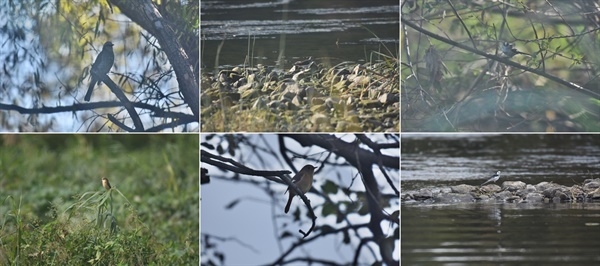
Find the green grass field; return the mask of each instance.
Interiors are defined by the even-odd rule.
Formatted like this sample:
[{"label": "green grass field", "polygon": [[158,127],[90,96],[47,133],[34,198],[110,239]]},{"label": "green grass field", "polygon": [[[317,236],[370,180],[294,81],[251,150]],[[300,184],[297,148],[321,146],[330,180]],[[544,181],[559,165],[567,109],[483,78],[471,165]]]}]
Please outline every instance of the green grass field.
[{"label": "green grass field", "polygon": [[[0,265],[188,265],[199,265],[199,135],[81,135],[0,135]],[[108,177],[113,188],[109,192],[101,186],[101,177]]]}]

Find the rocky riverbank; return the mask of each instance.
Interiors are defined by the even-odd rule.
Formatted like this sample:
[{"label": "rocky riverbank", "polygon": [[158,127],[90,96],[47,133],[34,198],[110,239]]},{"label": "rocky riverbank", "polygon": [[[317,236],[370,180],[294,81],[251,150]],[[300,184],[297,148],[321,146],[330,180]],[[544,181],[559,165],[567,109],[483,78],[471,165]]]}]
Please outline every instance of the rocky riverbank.
[{"label": "rocky riverbank", "polygon": [[577,184],[570,187],[549,182],[542,182],[535,185],[529,184],[519,181],[504,181],[501,186],[493,184],[486,185],[481,187],[477,186],[463,184],[454,186],[439,188],[423,188],[418,190],[408,191],[403,191],[401,195],[401,203],[426,203],[430,204],[439,203],[445,204],[456,203],[481,202],[498,202],[531,203],[571,202],[600,201],[600,179],[587,179],[581,185]]},{"label": "rocky riverbank", "polygon": [[381,62],[359,64],[352,62],[344,62],[332,67],[326,67],[312,59],[296,63],[290,70],[278,70],[271,67],[259,65],[255,67],[236,67],[226,70],[222,70],[216,75],[207,74],[202,76],[201,113],[203,131],[268,131],[293,132],[398,132],[400,128],[399,123],[399,76],[397,59],[387,58]]}]

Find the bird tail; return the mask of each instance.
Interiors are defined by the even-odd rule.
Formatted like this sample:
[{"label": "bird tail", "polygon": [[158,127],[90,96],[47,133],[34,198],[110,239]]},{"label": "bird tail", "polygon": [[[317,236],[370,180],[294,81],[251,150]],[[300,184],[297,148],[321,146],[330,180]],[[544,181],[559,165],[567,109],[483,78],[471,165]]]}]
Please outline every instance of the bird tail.
[{"label": "bird tail", "polygon": [[287,213],[288,213],[288,212],[290,208],[293,197],[290,193],[290,195],[288,199],[287,204],[286,204],[284,212]]},{"label": "bird tail", "polygon": [[91,82],[89,86],[85,96],[84,99],[87,102],[89,102],[94,88],[97,82],[95,78],[92,77]]}]

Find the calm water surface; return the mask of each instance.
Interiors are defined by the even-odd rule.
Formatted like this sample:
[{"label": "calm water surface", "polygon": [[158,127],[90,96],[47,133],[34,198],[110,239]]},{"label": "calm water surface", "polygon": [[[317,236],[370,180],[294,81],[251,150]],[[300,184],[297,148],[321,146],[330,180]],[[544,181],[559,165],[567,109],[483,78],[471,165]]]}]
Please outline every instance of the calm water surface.
[{"label": "calm water surface", "polygon": [[202,65],[204,69],[214,69],[216,64],[220,68],[244,64],[246,55],[250,55],[246,64],[277,65],[280,61],[283,67],[288,67],[294,62],[311,56],[321,63],[336,64],[343,61],[374,61],[378,59],[374,51],[380,52],[397,57],[399,44],[399,1],[381,0],[366,1],[358,0],[344,0],[262,1],[231,0],[227,1],[201,1]]}]

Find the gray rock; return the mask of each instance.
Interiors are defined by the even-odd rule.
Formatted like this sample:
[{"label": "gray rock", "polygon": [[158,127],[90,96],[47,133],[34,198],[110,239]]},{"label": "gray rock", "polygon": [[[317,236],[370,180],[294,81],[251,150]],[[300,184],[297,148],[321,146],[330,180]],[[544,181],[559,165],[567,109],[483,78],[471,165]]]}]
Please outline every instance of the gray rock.
[{"label": "gray rock", "polygon": [[415,193],[413,194],[413,198],[418,200],[421,199],[428,199],[433,197],[433,194],[431,190],[429,189],[424,188],[419,190]]},{"label": "gray rock", "polygon": [[535,187],[532,185],[528,185],[530,184],[526,185],[525,189],[523,189],[517,192],[517,195],[521,197],[525,197],[529,194],[537,191]]},{"label": "gray rock", "polygon": [[476,189],[475,188],[475,187],[470,185],[462,184],[461,185],[453,186],[450,187],[452,193],[455,193],[466,194]]},{"label": "gray rock", "polygon": [[507,191],[502,191],[500,192],[495,194],[495,198],[498,200],[500,200],[504,201],[510,197],[514,196],[513,195],[511,192]]},{"label": "gray rock", "polygon": [[267,104],[266,102],[268,98],[267,96],[260,96],[262,97],[258,97],[256,101],[254,103],[252,107],[253,110],[257,110],[266,108]]},{"label": "gray rock", "polygon": [[538,191],[543,191],[553,186],[554,184],[547,182],[542,182],[536,185],[535,186]]},{"label": "gray rock", "polygon": [[553,198],[559,198],[561,202],[562,201],[566,201],[570,200],[570,197],[565,193],[559,190],[557,190],[555,194],[555,197]]},{"label": "gray rock", "polygon": [[[595,190],[599,188],[600,188],[600,182],[599,182],[592,180],[588,180],[590,181],[586,183],[584,180],[583,190],[586,192],[590,192]],[[588,181],[587,179],[586,181]]]},{"label": "gray rock", "polygon": [[544,202],[544,197],[542,194],[535,192],[527,194],[527,195],[525,199],[527,202],[532,203],[539,203]]},{"label": "gray rock", "polygon": [[503,189],[499,186],[494,184],[489,184],[479,188],[484,193],[497,192],[502,190]]},{"label": "gray rock", "polygon": [[526,185],[524,182],[520,181],[504,181],[502,185],[503,189],[513,192],[523,189],[527,186]]},{"label": "gray rock", "polygon": [[435,195],[433,198],[436,203],[459,203],[474,202],[475,198],[472,196],[468,194],[448,193],[442,193]]},{"label": "gray rock", "polygon": [[566,186],[548,182],[543,182],[536,185],[526,184],[520,181],[506,181],[502,183],[502,188],[495,184],[491,184],[481,187],[463,184],[453,186],[439,187],[430,187],[417,190],[409,196],[402,196],[404,202],[404,199],[416,200],[421,202],[450,203],[461,203],[479,201],[487,202],[492,201],[498,201],[526,203],[572,202],[570,201],[580,202],[588,200],[600,200],[600,179],[590,179],[585,181],[583,185],[578,185]]},{"label": "gray rock", "polygon": [[489,201],[493,199],[487,195],[483,194],[482,194],[477,197],[476,198],[482,201]]}]

